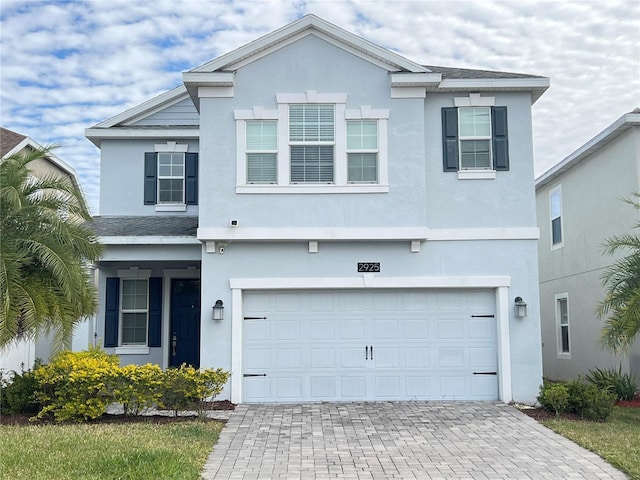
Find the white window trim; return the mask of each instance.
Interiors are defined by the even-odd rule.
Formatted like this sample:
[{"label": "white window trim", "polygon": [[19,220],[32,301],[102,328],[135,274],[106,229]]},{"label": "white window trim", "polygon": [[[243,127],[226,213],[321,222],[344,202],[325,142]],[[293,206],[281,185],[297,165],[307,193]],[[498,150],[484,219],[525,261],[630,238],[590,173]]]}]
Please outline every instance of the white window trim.
[{"label": "white window trim", "polygon": [[[549,191],[549,226],[550,230],[549,235],[551,250],[556,250],[564,247],[564,242],[565,234],[563,220],[564,220],[563,209],[563,199],[561,185],[558,185]],[[560,226],[561,242],[554,244],[553,241],[553,226],[552,222],[555,217],[552,216],[552,196],[559,191],[560,197]]]},{"label": "white window trim", "polygon": [[[120,297],[118,342],[119,346],[115,348],[115,353],[119,355],[132,355],[149,354],[149,349],[148,345],[121,345],[122,331],[121,332],[122,324],[122,300]],[[117,270],[117,275],[120,279],[120,295],[122,295],[122,279],[149,279],[151,276],[151,269],[140,269],[137,267],[130,267],[129,269],[123,270]],[[147,305],[147,334],[148,332],[148,307]],[[147,291],[147,304],[149,299]]]},{"label": "white window trim", "polygon": [[[571,354],[572,350],[571,345],[571,324],[569,308],[568,293],[564,292],[554,296],[554,306],[556,325],[556,334],[557,340],[556,344],[557,350],[557,359],[571,359]],[[569,352],[562,352],[561,320],[560,305],[560,300],[565,300],[567,312],[567,324],[569,348]]]},{"label": "white window trim", "polygon": [[[188,152],[189,144],[179,144],[175,142],[168,141],[164,144],[154,144],[154,151],[157,153],[184,153]],[[156,200],[155,211],[160,212],[183,212],[187,210],[186,201],[185,203],[184,199],[182,203],[158,203]],[[184,179],[183,187],[183,200],[186,195],[186,170],[183,177]],[[185,170],[186,168],[186,159],[185,161]]]},{"label": "white window trim", "polygon": [[[476,93],[472,93],[465,97],[454,97],[454,106],[459,108],[470,107],[490,107],[495,106],[495,97],[489,96],[482,96]],[[457,173],[459,180],[475,180],[496,179],[496,170],[492,169],[480,170],[465,170],[459,169]],[[460,162],[460,157],[457,161]]]},{"label": "white window trim", "polygon": [[[319,93],[315,91],[308,91],[304,93],[276,94],[278,109],[272,110],[257,106],[249,110],[234,110],[234,116],[236,123],[236,193],[266,194],[271,193],[312,194],[359,193],[385,193],[389,192],[388,167],[388,129],[389,109],[375,109],[369,106],[362,106],[356,109],[346,109],[347,95],[342,93]],[[335,104],[335,125],[334,180],[333,184],[290,184],[289,134],[289,104],[308,104],[306,103]],[[378,120],[379,149],[378,158],[378,183],[348,183],[346,143],[346,120]],[[247,184],[246,139],[246,120],[277,120],[278,142],[277,171],[277,184]]]}]

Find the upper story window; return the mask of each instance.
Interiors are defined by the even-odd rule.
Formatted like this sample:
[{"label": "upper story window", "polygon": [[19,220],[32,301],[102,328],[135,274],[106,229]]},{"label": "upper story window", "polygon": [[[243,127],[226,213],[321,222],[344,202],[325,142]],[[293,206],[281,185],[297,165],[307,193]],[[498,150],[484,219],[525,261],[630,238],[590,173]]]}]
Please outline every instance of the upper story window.
[{"label": "upper story window", "polygon": [[559,248],[563,246],[563,236],[562,213],[562,195],[561,186],[558,186],[550,191],[549,196],[550,219],[551,241],[551,248],[554,249]]},{"label": "upper story window", "polygon": [[442,109],[443,163],[444,171],[458,172],[458,177],[462,179],[483,178],[495,178],[495,171],[509,171],[508,137],[507,124],[507,107],[501,106],[494,106],[495,97],[481,97],[477,94],[472,94],[467,97],[454,98],[455,107],[446,107]]},{"label": "upper story window", "polygon": [[247,183],[256,184],[275,184],[277,180],[277,122],[273,120],[254,120],[246,122],[246,143]]},{"label": "upper story window", "polygon": [[184,204],[185,182],[185,160],[184,153],[158,153],[158,203],[163,204]]},{"label": "upper story window", "polygon": [[346,108],[347,94],[325,94],[310,91],[300,94],[276,94],[278,109],[273,111],[257,106],[250,110],[236,110],[237,185],[235,190],[239,193],[369,193],[388,192],[388,154],[387,125],[389,114],[388,109],[374,109],[368,106],[351,109]]},{"label": "upper story window", "polygon": [[289,135],[290,157],[290,183],[334,183],[335,114],[334,105],[298,104],[289,106]]},{"label": "upper story window", "polygon": [[174,142],[166,142],[168,143],[155,145],[155,152],[146,152],[144,159],[144,205],[156,205],[156,211],[186,211],[186,205],[197,205],[198,189],[198,153],[187,152],[189,145],[179,145]]},{"label": "upper story window", "polygon": [[491,119],[490,108],[486,107],[471,107],[458,109],[459,129],[460,169],[492,169],[491,152]]},{"label": "upper story window", "polygon": [[370,120],[351,120],[347,122],[347,144],[348,166],[348,183],[377,183],[378,179],[378,122]]}]

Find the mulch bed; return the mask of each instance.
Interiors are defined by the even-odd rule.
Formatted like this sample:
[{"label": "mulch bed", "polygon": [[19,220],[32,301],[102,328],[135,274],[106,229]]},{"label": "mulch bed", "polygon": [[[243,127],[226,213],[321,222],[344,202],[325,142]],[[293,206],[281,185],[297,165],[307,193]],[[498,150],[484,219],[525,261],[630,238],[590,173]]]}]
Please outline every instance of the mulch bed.
[{"label": "mulch bed", "polygon": [[[547,411],[541,408],[519,408],[523,413],[539,421],[556,418],[555,413]],[[629,401],[625,400],[620,400],[616,401],[616,405],[621,407],[640,408],[640,393],[636,393],[633,399]],[[581,416],[571,413],[561,413],[561,418],[572,420],[581,420]]]},{"label": "mulch bed", "polygon": [[[160,424],[174,423],[195,420],[196,416],[180,415],[176,417],[163,415],[147,415],[131,416],[106,414],[96,419],[91,420],[85,423],[99,424],[147,423]],[[53,419],[41,419],[31,420],[36,414],[30,414],[0,415],[0,425],[40,425],[56,423]],[[207,402],[204,410],[208,411],[217,410],[234,410],[236,405],[226,400],[220,401]],[[213,421],[206,417],[202,421]]]}]

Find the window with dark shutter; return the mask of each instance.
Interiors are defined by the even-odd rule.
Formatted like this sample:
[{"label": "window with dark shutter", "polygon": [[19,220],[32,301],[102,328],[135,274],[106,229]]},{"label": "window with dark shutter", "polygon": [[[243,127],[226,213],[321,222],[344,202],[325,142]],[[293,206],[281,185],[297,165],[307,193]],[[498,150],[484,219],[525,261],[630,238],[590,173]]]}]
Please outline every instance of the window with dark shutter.
[{"label": "window with dark shutter", "polygon": [[118,346],[119,324],[119,294],[120,278],[106,278],[106,296],[104,346],[108,348]]},{"label": "window with dark shutter", "polygon": [[146,152],[144,162],[144,205],[151,205],[162,204],[166,205],[177,204],[196,205],[198,201],[198,153],[164,153]]}]

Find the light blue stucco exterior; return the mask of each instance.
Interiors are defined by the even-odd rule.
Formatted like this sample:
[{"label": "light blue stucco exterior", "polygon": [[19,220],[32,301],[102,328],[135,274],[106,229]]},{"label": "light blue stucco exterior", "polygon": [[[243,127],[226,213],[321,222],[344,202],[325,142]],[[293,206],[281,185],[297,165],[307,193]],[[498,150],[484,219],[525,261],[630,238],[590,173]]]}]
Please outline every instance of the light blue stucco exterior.
[{"label": "light blue stucco exterior", "polygon": [[[339,33],[344,45],[324,34],[333,28],[317,18],[300,20],[310,22],[312,35],[301,27],[297,37],[266,37],[274,44],[247,57],[230,58],[233,85],[206,83],[189,90],[198,109],[199,138],[161,137],[160,128],[170,129],[167,118],[178,118],[184,128],[193,114],[184,101],[174,104],[166,115],[156,112],[136,122],[151,131],[154,124],[159,128],[148,136],[132,129],[132,138],[101,138],[101,216],[198,216],[198,238],[133,240],[106,236],[107,254],[100,268],[100,310],[94,322],[98,339],[105,330],[105,280],[132,266],[152,270],[152,276],[180,279],[180,271],[197,271],[201,282],[200,366],[231,369],[232,379],[222,396],[242,402],[242,358],[242,297],[253,290],[251,285],[278,290],[381,287],[398,291],[455,289],[463,295],[467,287],[495,291],[497,329],[509,338],[498,338],[500,399],[534,403],[542,377],[541,338],[538,305],[537,235],[533,172],[531,117],[532,93],[526,89],[480,91],[481,98],[508,109],[509,170],[494,172],[494,178],[460,179],[457,172],[443,172],[441,108],[455,106],[455,99],[480,90],[439,91],[422,86],[395,87],[393,76],[402,72],[395,57],[363,54],[361,44],[346,33]],[[334,194],[331,185],[304,193],[286,186],[254,192],[238,182],[239,145],[237,135],[239,112],[278,111],[278,95],[302,95],[309,91],[346,97],[345,110],[358,112],[366,108],[387,112],[386,126],[388,186],[375,190],[348,188]],[[198,205],[188,205],[182,213],[159,211],[143,202],[143,156],[159,143],[188,144],[188,152],[198,152]],[[164,299],[163,344],[146,354],[122,356],[125,363],[156,363],[167,367],[169,299]],[[529,304],[527,318],[515,318],[512,300],[519,295]],[[357,262],[380,262],[381,272],[373,274],[357,273]],[[224,301],[224,321],[212,321],[211,308],[217,299]],[[98,138],[97,129],[90,129],[89,138]]]}]

